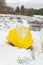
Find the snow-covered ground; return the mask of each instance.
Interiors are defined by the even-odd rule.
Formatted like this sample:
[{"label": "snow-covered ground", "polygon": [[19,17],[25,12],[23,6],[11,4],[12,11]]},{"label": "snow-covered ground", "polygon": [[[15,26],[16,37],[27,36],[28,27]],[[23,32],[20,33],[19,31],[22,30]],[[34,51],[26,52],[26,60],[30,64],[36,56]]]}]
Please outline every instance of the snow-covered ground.
[{"label": "snow-covered ground", "polygon": [[29,49],[22,49],[9,45],[7,39],[6,41],[6,37],[10,29],[15,28],[15,27],[23,25],[28,27],[31,25],[28,24],[28,20],[30,22],[35,20],[42,21],[43,21],[43,16],[39,16],[38,14],[38,16],[34,15],[33,17],[25,16],[17,15],[13,15],[5,14],[7,15],[1,14],[0,15],[0,65],[33,65],[31,64],[36,65],[42,65],[43,63],[43,28],[39,31],[31,31],[33,39],[34,39],[33,50]]}]

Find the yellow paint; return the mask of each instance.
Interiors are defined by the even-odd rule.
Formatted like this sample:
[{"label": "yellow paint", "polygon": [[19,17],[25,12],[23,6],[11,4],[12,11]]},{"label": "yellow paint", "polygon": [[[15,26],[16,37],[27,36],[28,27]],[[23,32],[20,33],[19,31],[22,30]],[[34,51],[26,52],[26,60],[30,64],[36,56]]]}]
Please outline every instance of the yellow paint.
[{"label": "yellow paint", "polygon": [[9,42],[16,46],[20,48],[30,48],[28,47],[32,46],[33,42],[34,42],[30,31],[27,27],[23,26],[20,26],[20,27],[10,30],[8,35],[7,38]]}]

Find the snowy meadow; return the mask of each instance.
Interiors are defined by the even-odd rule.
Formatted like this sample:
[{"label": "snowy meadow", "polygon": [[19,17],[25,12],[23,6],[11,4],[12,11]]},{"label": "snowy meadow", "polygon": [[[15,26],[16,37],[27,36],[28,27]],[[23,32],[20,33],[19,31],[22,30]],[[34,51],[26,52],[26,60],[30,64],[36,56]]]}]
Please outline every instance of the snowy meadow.
[{"label": "snowy meadow", "polygon": [[[33,65],[31,64],[35,65],[39,65],[43,64],[43,16],[38,15],[30,16],[17,15],[5,14],[0,14],[0,65]],[[8,34],[9,30],[15,28],[19,26],[22,26],[20,25],[28,26],[26,27],[30,28],[32,35],[32,36],[34,40],[34,44],[33,45],[31,50],[31,48],[29,49],[21,49],[8,44],[8,42],[6,38],[6,37]]]}]

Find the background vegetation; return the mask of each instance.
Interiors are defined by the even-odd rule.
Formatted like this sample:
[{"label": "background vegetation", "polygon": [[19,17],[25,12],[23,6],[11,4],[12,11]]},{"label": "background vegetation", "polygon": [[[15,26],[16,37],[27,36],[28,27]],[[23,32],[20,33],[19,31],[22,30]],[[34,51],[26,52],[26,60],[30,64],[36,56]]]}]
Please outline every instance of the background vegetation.
[{"label": "background vegetation", "polygon": [[25,5],[22,5],[19,9],[18,5],[14,11],[14,8],[13,8],[6,6],[6,4],[4,0],[0,0],[0,14],[10,14],[23,15],[31,16],[34,15],[43,15],[43,8],[39,9],[34,9],[32,8],[28,9],[23,6]]}]

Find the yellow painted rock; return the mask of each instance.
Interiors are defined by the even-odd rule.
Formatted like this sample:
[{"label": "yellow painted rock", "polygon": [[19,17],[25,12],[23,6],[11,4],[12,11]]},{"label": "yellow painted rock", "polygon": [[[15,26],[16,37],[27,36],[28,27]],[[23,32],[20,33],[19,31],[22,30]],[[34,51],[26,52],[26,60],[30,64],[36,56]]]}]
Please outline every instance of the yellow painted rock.
[{"label": "yellow painted rock", "polygon": [[31,47],[33,43],[33,39],[30,31],[27,27],[24,26],[20,26],[20,27],[10,30],[7,37],[7,40],[15,46],[16,46],[20,48],[27,48]]}]

